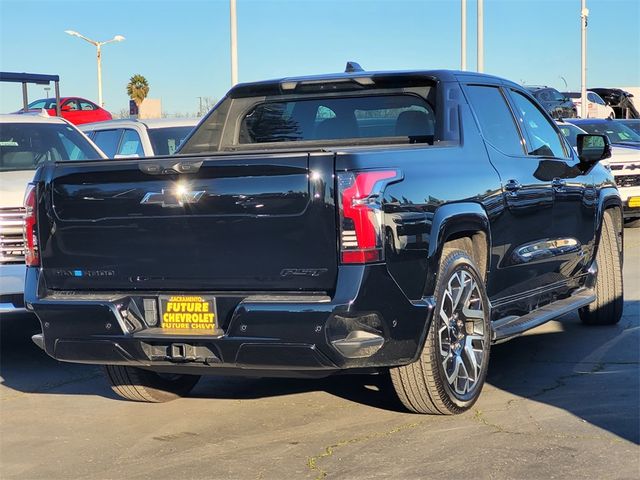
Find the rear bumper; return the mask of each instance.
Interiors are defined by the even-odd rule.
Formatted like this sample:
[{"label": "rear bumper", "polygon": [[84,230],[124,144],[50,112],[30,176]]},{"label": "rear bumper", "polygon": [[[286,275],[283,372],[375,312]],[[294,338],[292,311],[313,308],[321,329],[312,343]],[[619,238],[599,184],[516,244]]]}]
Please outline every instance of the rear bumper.
[{"label": "rear bumper", "polygon": [[[387,367],[411,363],[419,356],[430,321],[433,308],[432,299],[416,302],[409,301],[388,273],[385,265],[341,266],[335,295],[311,294],[273,293],[267,296],[247,293],[201,292],[218,297],[219,320],[223,331],[218,335],[186,334],[170,334],[146,325],[144,317],[132,328],[131,313],[122,314],[128,303],[156,297],[159,292],[121,292],[107,293],[47,292],[36,268],[27,268],[26,303],[37,315],[42,325],[44,350],[51,356],[62,361],[102,364],[124,364],[162,371],[207,374],[237,374],[269,376],[324,376],[343,369]],[[357,342],[365,342],[365,349],[355,356],[351,354]],[[365,334],[348,337],[349,331],[366,330]],[[346,340],[347,348],[337,346],[342,340]]]}]

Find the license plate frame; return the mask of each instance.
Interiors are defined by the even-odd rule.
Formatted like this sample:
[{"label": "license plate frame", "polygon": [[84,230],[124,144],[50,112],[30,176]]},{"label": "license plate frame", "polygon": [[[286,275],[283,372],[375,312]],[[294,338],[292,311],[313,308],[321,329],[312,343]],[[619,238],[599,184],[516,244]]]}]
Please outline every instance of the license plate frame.
[{"label": "license plate frame", "polygon": [[633,196],[628,199],[627,204],[629,208],[636,208],[640,207],[640,196]]},{"label": "license plate frame", "polygon": [[162,330],[169,332],[182,332],[188,334],[215,334],[218,330],[218,323],[217,304],[216,297],[209,295],[187,294],[176,294],[174,295],[162,295],[158,297],[158,301],[160,310],[160,326]]}]

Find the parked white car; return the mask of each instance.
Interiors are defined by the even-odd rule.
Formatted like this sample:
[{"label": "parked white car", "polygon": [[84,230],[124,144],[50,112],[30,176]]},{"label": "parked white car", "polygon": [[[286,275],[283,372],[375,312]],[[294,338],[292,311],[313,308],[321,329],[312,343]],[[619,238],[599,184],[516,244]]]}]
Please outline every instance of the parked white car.
[{"label": "parked white car", "polygon": [[0,115],[0,312],[4,313],[24,310],[23,294],[25,270],[24,257],[23,222],[24,212],[23,201],[27,184],[32,180],[36,168],[46,162],[69,160],[79,160],[106,158],[104,154],[82,133],[74,125],[59,117],[51,117],[46,114],[22,114]]},{"label": "parked white car", "polygon": [[591,91],[587,91],[587,114],[583,116],[581,101],[581,92],[562,92],[565,96],[569,97],[576,106],[577,112],[577,116],[581,118],[615,118],[615,114],[613,108],[607,105],[599,95]]},{"label": "parked white car", "polygon": [[[626,226],[633,227],[640,227],[640,149],[632,147],[627,147],[612,145],[612,156],[608,159],[600,161],[610,168],[614,176],[623,204],[623,212]],[[559,128],[571,146],[577,150],[577,144],[576,139],[578,134],[587,132],[575,125],[565,122],[558,122]]]},{"label": "parked white car", "polygon": [[200,119],[195,118],[191,119],[122,119],[80,125],[81,130],[87,134],[105,153],[110,158],[145,157],[167,155],[173,155],[180,144],[198,123]]}]

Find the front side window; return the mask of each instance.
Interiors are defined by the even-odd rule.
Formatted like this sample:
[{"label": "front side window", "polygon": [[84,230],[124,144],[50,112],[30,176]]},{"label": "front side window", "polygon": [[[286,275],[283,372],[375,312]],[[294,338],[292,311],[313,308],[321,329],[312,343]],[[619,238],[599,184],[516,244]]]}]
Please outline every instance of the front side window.
[{"label": "front side window", "polygon": [[561,158],[568,158],[569,156],[565,150],[564,145],[559,133],[547,118],[533,102],[519,92],[512,90],[512,96],[516,109],[516,114],[522,130],[526,132],[528,138],[527,151],[528,155],[541,156],[551,156]]},{"label": "front side window", "polygon": [[498,87],[484,86],[469,86],[467,90],[469,101],[478,119],[479,125],[485,140],[498,150],[509,155],[523,155],[522,140],[506,100]]},{"label": "front side window", "polygon": [[121,129],[113,129],[109,130],[100,130],[96,131],[93,137],[94,143],[105,153],[107,157],[112,158],[117,154],[120,138],[122,131]]},{"label": "front side window", "polygon": [[133,156],[144,157],[144,152],[140,137],[136,131],[132,129],[124,129],[124,133],[119,147],[117,153],[118,155],[127,156]]},{"label": "front side window", "polygon": [[606,105],[602,98],[593,92],[588,92],[587,96],[588,100],[594,103],[601,105]]},{"label": "front side window", "polygon": [[62,108],[66,111],[75,111],[79,110],[79,107],[78,103],[75,99],[71,99],[64,103]]},{"label": "front side window", "polygon": [[1,123],[0,128],[0,172],[19,170],[34,170],[43,163],[50,161],[81,160],[98,159],[102,157],[86,139],[71,126],[64,124],[32,123]]}]

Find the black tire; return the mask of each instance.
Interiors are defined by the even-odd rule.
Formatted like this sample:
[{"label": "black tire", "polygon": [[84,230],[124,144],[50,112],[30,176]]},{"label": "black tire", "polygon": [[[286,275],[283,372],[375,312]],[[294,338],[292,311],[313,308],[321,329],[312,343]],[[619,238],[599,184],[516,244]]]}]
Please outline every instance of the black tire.
[{"label": "black tire", "polygon": [[622,269],[621,246],[612,215],[608,210],[604,212],[601,233],[596,255],[597,273],[595,288],[596,300],[587,306],[580,309],[579,314],[581,321],[588,325],[613,325],[618,323],[622,315],[623,305],[623,282]]},{"label": "black tire", "polygon": [[640,226],[640,218],[635,218],[631,219],[625,220],[624,225],[625,228],[639,228]]},{"label": "black tire", "polygon": [[[477,268],[467,252],[457,249],[444,249],[435,288],[436,305],[428,334],[419,359],[411,364],[390,369],[391,380],[395,391],[402,404],[411,412],[441,415],[458,414],[468,410],[476,401],[480,394],[485,380],[489,358],[491,335],[489,304],[483,280]],[[456,351],[461,343],[467,344],[468,337],[478,337],[480,330],[483,339],[480,349],[471,349],[480,353],[480,361],[475,373],[473,387],[467,392],[458,393],[459,378],[451,384],[444,366],[451,363],[446,359],[453,359],[453,364],[457,365],[456,355],[469,359],[466,348]],[[481,308],[475,310],[476,316],[466,317],[474,310],[467,308],[464,314],[455,313],[451,284],[461,277],[464,281],[469,275],[475,283],[470,285],[472,295],[466,296],[462,307],[474,305]],[[452,314],[446,324],[442,316],[448,315],[450,303]],[[472,321],[473,335],[469,334],[469,318],[476,318]],[[470,383],[468,361],[464,368]],[[461,317],[464,327],[456,329],[455,325],[460,323]],[[459,298],[469,291],[463,288]],[[468,340],[477,346],[479,340]],[[448,349],[448,354],[445,358],[443,352]],[[459,371],[454,369],[453,376]]]},{"label": "black tire", "polygon": [[141,402],[160,403],[170,401],[186,395],[190,392],[200,379],[199,375],[166,375],[134,367],[117,365],[107,365],[104,367],[106,376],[114,392],[121,397],[128,400]]}]

